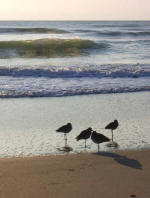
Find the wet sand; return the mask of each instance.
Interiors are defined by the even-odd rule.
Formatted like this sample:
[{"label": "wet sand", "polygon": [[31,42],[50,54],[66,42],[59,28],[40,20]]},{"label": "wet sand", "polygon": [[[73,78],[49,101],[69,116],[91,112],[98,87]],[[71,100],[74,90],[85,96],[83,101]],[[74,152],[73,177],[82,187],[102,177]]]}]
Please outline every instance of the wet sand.
[{"label": "wet sand", "polygon": [[72,154],[52,156],[17,158],[0,158],[0,197],[5,198],[77,198],[75,197],[82,198],[126,198],[131,196],[129,195],[135,195],[139,198],[146,198],[150,197],[150,187],[149,189],[150,181],[150,150],[143,150],[139,151],[128,151],[110,152],[90,153]]},{"label": "wet sand", "polygon": [[[116,119],[119,121],[119,127],[114,132],[114,139],[119,145],[119,150],[132,149],[137,149],[150,148],[150,124],[150,92],[136,92],[138,93],[105,94],[82,96],[65,97],[55,98],[31,98],[9,99],[0,99],[0,108],[1,112],[0,121],[0,157],[29,156],[59,154],[58,150],[55,148],[64,146],[64,139],[63,134],[56,133],[56,129],[69,122],[72,123],[73,129],[67,136],[68,138],[68,143],[73,149],[74,153],[84,151],[84,141],[76,141],[76,137],[81,131],[90,127],[98,132],[103,134],[109,138],[111,138],[111,134],[110,130],[100,129],[103,128],[109,123]],[[87,142],[87,151],[92,152],[97,152],[97,146],[89,139]],[[110,150],[103,144],[100,145],[100,150],[106,151]]]}]

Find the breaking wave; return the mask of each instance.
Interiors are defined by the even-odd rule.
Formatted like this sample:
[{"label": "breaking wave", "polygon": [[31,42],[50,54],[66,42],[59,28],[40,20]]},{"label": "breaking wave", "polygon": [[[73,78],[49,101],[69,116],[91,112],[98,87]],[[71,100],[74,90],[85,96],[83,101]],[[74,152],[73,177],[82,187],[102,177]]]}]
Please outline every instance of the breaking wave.
[{"label": "breaking wave", "polygon": [[118,78],[104,78],[100,79],[96,78],[83,78],[63,79],[59,78],[59,79],[36,78],[19,78],[7,77],[4,77],[0,78],[0,98],[9,98],[32,97],[54,97],[69,96],[82,95],[97,94],[120,93],[133,92],[146,91],[150,91],[150,79],[148,78],[144,78],[136,79],[126,78],[122,79]]},{"label": "breaking wave", "polygon": [[144,86],[146,87],[137,88],[133,88],[129,87],[121,88],[115,89],[117,88],[103,89],[94,89],[82,88],[74,90],[65,90],[59,91],[61,90],[55,90],[55,92],[51,90],[52,91],[48,91],[50,92],[44,90],[34,91],[29,90],[25,91],[10,90],[2,91],[0,89],[0,98],[24,98],[33,97],[31,98],[40,97],[61,97],[70,96],[85,95],[100,94],[104,94],[121,93],[126,93],[137,92],[150,91],[150,86]]},{"label": "breaking wave", "polygon": [[75,66],[65,67],[61,66],[45,67],[16,67],[12,68],[6,67],[0,67],[0,98],[9,98],[32,97],[58,97],[65,96],[84,95],[93,94],[116,93],[136,92],[141,91],[150,91],[150,68],[148,64],[139,65],[137,64],[133,65],[127,64],[122,65],[106,65],[88,66],[84,67],[80,66],[76,67]]},{"label": "breaking wave", "polygon": [[89,50],[97,49],[102,50],[108,47],[110,45],[103,43],[95,43],[94,41],[83,39],[36,39],[38,40],[12,41],[0,41],[0,57],[3,58],[12,57],[17,56],[30,58],[39,57],[54,57],[69,56],[73,56],[84,55],[88,54]]},{"label": "breaking wave", "polygon": [[46,67],[11,67],[13,68],[7,67],[0,67],[0,76],[23,77],[36,77],[57,78],[75,78],[88,77],[105,78],[109,77],[114,78],[133,78],[146,77],[150,77],[150,66],[146,64],[142,65],[135,64],[131,65],[129,64],[117,65],[113,65],[109,64],[111,65],[106,65],[88,66],[84,67],[80,66],[72,67],[60,67],[62,66],[55,67],[57,66],[50,67],[52,66]]},{"label": "breaking wave", "polygon": [[0,28],[0,34],[3,33],[20,33],[27,34],[31,33],[38,34],[42,33],[49,34],[55,34],[68,33],[67,31],[59,29],[55,29],[43,28]]}]

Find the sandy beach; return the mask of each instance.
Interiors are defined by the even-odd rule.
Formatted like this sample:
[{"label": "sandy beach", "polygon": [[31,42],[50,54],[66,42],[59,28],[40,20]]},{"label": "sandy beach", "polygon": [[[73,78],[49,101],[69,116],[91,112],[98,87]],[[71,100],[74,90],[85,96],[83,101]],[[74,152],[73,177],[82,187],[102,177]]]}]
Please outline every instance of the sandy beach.
[{"label": "sandy beach", "polygon": [[146,198],[150,197],[150,190],[149,185],[150,177],[150,173],[149,169],[150,165],[150,150],[143,150],[139,151],[121,151],[117,152],[83,153],[77,154],[55,155],[40,157],[12,158],[0,158],[0,197],[5,198],[70,198],[76,197],[81,198],[85,197],[88,198],[92,197],[95,198],[126,198],[135,195],[139,198]]}]

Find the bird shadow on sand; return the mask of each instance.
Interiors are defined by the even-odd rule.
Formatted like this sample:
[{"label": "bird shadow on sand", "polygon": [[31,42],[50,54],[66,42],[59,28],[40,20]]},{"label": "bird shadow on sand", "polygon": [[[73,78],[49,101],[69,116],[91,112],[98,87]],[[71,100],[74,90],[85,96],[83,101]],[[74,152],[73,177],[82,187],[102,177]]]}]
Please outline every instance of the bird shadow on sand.
[{"label": "bird shadow on sand", "polygon": [[92,153],[95,155],[107,157],[113,158],[116,162],[122,165],[137,169],[142,170],[143,170],[143,167],[141,163],[137,160],[132,158],[128,158],[127,156],[123,156],[115,153],[109,152],[100,152],[98,153]]}]

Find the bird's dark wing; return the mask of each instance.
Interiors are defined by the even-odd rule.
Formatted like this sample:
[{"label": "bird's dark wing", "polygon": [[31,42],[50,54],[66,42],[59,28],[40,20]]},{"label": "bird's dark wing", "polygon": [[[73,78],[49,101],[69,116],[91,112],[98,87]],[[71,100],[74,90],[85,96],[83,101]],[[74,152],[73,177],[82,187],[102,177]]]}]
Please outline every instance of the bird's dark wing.
[{"label": "bird's dark wing", "polygon": [[105,128],[106,129],[111,129],[113,126],[113,122],[109,123]]},{"label": "bird's dark wing", "polygon": [[77,142],[78,141],[82,139],[88,139],[90,137],[91,133],[91,131],[87,130],[85,130],[81,132],[76,138]]},{"label": "bird's dark wing", "polygon": [[102,140],[104,141],[102,142],[107,142],[111,140],[102,134],[98,134],[100,135]]},{"label": "bird's dark wing", "polygon": [[77,142],[78,141],[82,139],[84,139],[85,134],[86,136],[86,131],[85,130],[81,132],[76,138]]},{"label": "bird's dark wing", "polygon": [[82,134],[79,134],[76,138],[76,139],[78,142],[81,138],[82,140]]},{"label": "bird's dark wing", "polygon": [[58,132],[62,132],[66,130],[66,125],[65,125],[61,127],[56,130]]}]

